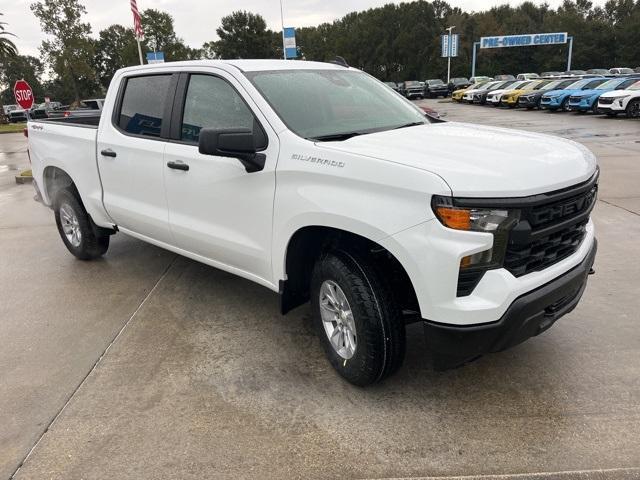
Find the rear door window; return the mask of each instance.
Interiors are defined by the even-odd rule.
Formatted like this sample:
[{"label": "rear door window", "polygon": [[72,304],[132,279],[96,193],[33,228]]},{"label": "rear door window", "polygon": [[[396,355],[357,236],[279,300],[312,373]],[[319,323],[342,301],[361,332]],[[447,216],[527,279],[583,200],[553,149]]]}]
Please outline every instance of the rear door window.
[{"label": "rear door window", "polygon": [[118,119],[119,128],[129,134],[151,137],[160,137],[162,125],[164,106],[168,93],[172,75],[156,75],[132,77],[127,80]]}]

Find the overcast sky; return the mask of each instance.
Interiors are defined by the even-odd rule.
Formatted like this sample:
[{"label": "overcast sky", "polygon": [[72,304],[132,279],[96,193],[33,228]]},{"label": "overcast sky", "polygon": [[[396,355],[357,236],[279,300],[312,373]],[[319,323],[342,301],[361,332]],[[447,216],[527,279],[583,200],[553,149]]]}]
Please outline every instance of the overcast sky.
[{"label": "overcast sky", "polygon": [[[138,9],[155,8],[169,12],[175,18],[175,31],[190,46],[199,47],[205,42],[216,38],[215,29],[219,26],[221,17],[240,9],[260,14],[266,19],[269,29],[280,30],[280,9],[278,0],[138,0]],[[283,0],[284,8],[285,26],[299,27],[316,25],[323,22],[329,22],[353,11],[363,10],[389,3],[389,0]],[[0,11],[5,14],[2,20],[8,23],[8,30],[19,36],[15,41],[21,54],[38,55],[38,47],[45,37],[41,32],[38,21],[31,12],[29,6],[33,0],[2,0]],[[85,21],[90,22],[94,36],[102,29],[114,23],[118,23],[129,26],[132,22],[129,0],[80,0],[87,10]],[[517,0],[448,0],[448,3],[468,11],[483,10],[498,4],[508,3],[516,5],[522,2]],[[555,8],[561,0],[548,0],[549,4]],[[605,0],[595,0],[594,4],[603,4]]]}]

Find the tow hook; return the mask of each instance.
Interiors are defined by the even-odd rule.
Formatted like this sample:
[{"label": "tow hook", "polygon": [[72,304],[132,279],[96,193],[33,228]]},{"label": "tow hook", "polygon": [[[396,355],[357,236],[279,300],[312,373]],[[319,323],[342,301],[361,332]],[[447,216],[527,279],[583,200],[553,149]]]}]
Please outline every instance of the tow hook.
[{"label": "tow hook", "polygon": [[594,269],[592,268],[591,267],[588,273],[588,275],[594,275],[596,273]]}]

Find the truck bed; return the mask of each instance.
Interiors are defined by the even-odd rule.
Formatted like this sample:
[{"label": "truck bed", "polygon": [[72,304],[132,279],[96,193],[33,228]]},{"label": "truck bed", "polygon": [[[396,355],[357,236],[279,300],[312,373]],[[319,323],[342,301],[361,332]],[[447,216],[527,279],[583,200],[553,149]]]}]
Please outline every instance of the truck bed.
[{"label": "truck bed", "polygon": [[96,115],[86,116],[52,117],[54,118],[41,119],[37,120],[40,122],[53,123],[59,123],[64,125],[84,127],[93,128],[97,129],[100,121],[100,115],[98,114]]},{"label": "truck bed", "polygon": [[59,168],[71,177],[83,200],[85,208],[96,222],[108,222],[108,217],[102,204],[102,189],[97,162],[97,135],[100,116],[91,117],[70,117],[55,119],[32,120],[28,122],[29,146],[33,175],[42,195],[45,204],[50,205],[52,200],[48,194],[43,165],[47,165],[47,168]]}]

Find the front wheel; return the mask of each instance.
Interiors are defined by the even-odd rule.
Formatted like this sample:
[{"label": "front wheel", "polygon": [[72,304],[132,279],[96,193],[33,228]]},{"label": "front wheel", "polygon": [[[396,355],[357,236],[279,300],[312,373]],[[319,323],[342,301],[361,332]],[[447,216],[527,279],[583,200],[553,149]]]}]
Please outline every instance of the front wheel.
[{"label": "front wheel", "polygon": [[74,193],[68,190],[60,190],[55,197],[54,212],[57,227],[62,240],[70,253],[82,260],[89,260],[97,258],[103,255],[107,251],[109,244],[109,235],[97,235],[93,227],[92,222],[88,214]]},{"label": "front wheel", "polygon": [[626,108],[626,116],[629,118],[640,118],[640,99],[636,99],[631,101],[630,101]]},{"label": "front wheel", "polygon": [[346,252],[338,251],[323,255],[317,262],[314,268],[311,281],[311,304],[316,328],[330,363],[339,374],[354,385],[365,386],[375,383],[394,373],[402,364],[405,352],[405,329],[401,312],[389,288],[368,262]]}]

